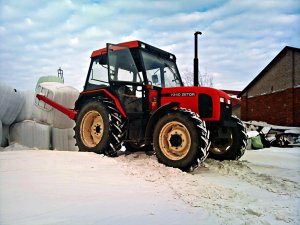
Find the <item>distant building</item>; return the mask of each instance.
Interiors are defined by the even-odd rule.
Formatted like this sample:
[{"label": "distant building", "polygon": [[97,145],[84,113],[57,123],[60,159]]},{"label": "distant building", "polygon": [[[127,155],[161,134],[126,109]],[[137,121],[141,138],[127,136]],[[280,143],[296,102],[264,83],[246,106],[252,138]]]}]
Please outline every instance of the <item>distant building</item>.
[{"label": "distant building", "polygon": [[246,87],[238,96],[241,97],[241,119],[247,121],[251,120],[264,121],[271,124],[291,126],[300,126],[300,49],[286,46]]}]

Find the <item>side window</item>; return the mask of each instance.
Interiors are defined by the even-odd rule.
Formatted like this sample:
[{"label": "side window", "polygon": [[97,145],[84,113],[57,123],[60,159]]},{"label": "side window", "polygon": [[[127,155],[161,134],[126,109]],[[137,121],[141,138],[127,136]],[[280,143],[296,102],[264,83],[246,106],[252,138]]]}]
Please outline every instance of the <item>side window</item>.
[{"label": "side window", "polygon": [[88,82],[95,85],[108,85],[108,81],[107,64],[107,57],[105,56],[101,56],[95,59],[94,59],[91,70],[89,76],[89,80]]},{"label": "side window", "polygon": [[150,69],[146,71],[147,77],[151,84],[155,86],[162,87],[161,76],[161,69],[159,68],[155,68],[157,69]]}]

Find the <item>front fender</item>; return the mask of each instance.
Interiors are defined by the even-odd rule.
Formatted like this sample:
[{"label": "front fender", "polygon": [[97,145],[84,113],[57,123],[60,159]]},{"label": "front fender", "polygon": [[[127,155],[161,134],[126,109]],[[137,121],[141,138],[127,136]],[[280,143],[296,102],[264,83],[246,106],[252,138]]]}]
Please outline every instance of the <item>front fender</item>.
[{"label": "front fender", "polygon": [[175,107],[179,107],[180,105],[180,103],[178,102],[170,102],[160,107],[155,111],[154,112],[151,116],[147,124],[146,128],[145,139],[145,143],[147,144],[151,144],[152,141],[153,131],[158,120],[169,110]]}]

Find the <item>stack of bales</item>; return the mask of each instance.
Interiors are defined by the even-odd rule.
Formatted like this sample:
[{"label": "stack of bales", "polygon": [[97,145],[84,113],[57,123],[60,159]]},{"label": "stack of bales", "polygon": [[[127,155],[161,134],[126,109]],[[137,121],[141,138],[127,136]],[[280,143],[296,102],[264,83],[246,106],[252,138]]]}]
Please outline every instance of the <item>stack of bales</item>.
[{"label": "stack of bales", "polygon": [[[75,122],[69,118],[64,114],[47,104],[42,101],[39,101],[36,97],[35,102],[34,114],[33,116],[35,121],[42,123],[48,124],[52,126],[51,138],[52,140],[52,148],[57,150],[78,151],[78,149],[75,145],[74,132],[73,127],[75,126]],[[41,94],[54,101],[68,108],[74,108],[75,101],[77,100],[79,94],[78,90],[72,87],[67,85],[54,82],[47,82],[38,84],[36,89],[36,93]]]},{"label": "stack of bales", "polygon": [[20,92],[13,88],[1,82],[0,83],[0,105],[1,103],[0,110],[0,146],[3,147],[7,146],[9,137],[9,126],[13,123],[14,123],[24,104],[25,99],[21,92]]},{"label": "stack of bales", "polygon": [[[9,144],[16,142],[20,144],[31,148],[64,150],[71,151],[78,151],[78,149],[75,145],[74,132],[72,128],[75,126],[74,122],[66,116],[60,112],[36,98],[36,94],[41,94],[68,108],[73,108],[76,100],[79,94],[78,90],[70,86],[63,84],[62,80],[55,77],[43,77],[39,79],[36,87],[36,91],[17,92],[13,89],[3,84],[0,87],[0,101],[1,105],[0,112],[0,128],[1,146],[6,146],[5,141],[9,138]],[[4,99],[2,99],[4,95],[9,96]]]},{"label": "stack of bales", "polygon": [[50,141],[51,127],[43,124],[36,123],[33,119],[33,114],[35,93],[32,91],[26,91],[22,92],[25,102],[18,116],[15,121],[15,123],[10,126],[10,143],[16,142],[20,144],[31,148],[46,149],[50,149],[51,146]]}]

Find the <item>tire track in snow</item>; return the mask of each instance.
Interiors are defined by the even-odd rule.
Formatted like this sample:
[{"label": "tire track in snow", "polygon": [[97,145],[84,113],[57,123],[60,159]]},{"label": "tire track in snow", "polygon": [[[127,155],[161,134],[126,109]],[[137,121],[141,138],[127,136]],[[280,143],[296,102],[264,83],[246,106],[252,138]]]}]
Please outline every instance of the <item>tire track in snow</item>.
[{"label": "tire track in snow", "polygon": [[[255,172],[247,165],[247,162],[237,161],[225,161],[221,162],[209,159],[206,160],[203,166],[198,168],[193,174],[182,172],[181,170],[168,167],[158,163],[155,156],[147,156],[143,153],[133,153],[126,156],[122,156],[116,159],[125,168],[125,173],[145,180],[172,192],[174,199],[179,199],[191,207],[195,208],[199,207],[218,217],[221,224],[271,224],[267,221],[276,221],[280,224],[285,223],[295,224],[294,218],[297,213],[294,209],[286,204],[271,207],[255,196],[251,193],[236,187],[241,182],[247,183],[256,187],[264,189],[276,198],[276,196],[283,196],[280,198],[292,198],[298,196],[299,185],[297,183],[281,178]],[[223,175],[231,179],[237,180],[237,183],[229,186],[213,183],[206,179],[206,172],[216,174]]]},{"label": "tire track in snow", "polygon": [[[300,197],[299,192],[300,188],[299,184],[294,181],[285,178],[274,176],[269,175],[264,173],[260,173],[253,171],[246,161],[217,161],[212,159],[208,159],[204,162],[204,166],[208,168],[209,170],[217,173],[223,175],[230,176],[234,176],[240,180],[256,186],[268,191],[274,193],[281,195],[285,195],[298,198]],[[193,173],[197,174],[197,170]]]}]

